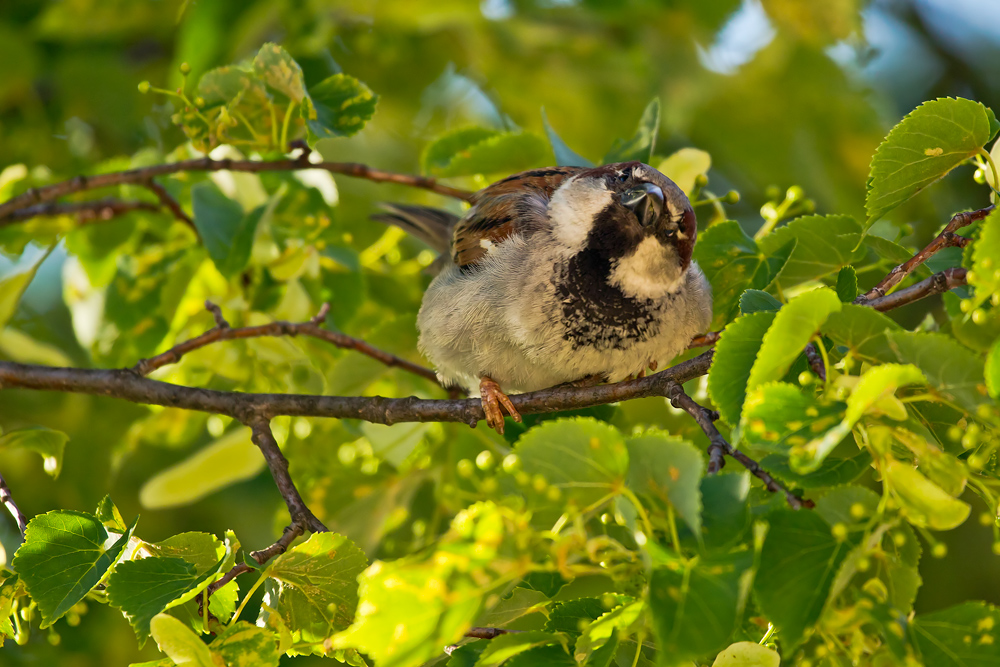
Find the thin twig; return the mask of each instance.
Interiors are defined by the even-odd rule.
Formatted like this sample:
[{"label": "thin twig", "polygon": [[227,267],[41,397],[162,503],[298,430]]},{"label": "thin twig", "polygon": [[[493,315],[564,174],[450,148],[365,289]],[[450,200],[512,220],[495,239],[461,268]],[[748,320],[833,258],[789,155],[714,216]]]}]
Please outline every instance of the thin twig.
[{"label": "thin twig", "polygon": [[882,312],[894,309],[933,295],[939,294],[967,284],[967,269],[959,267],[953,267],[937,273],[926,279],[915,284],[882,297],[877,297],[863,304]]},{"label": "thin twig", "polygon": [[437,377],[434,371],[373,347],[364,341],[344,334],[330,331],[320,327],[329,309],[328,303],[324,305],[319,314],[306,322],[292,323],[285,321],[275,321],[264,325],[233,328],[224,319],[217,305],[206,301],[206,308],[212,312],[217,326],[194,338],[183,342],[152,358],[140,360],[132,369],[135,373],[144,376],[164,366],[177,362],[187,353],[219,341],[262,337],[305,336],[321,339],[340,348],[354,350],[372,358],[389,367],[397,367],[437,383]]},{"label": "thin twig", "polygon": [[[464,634],[464,637],[478,639],[492,639],[502,635],[522,632],[519,630],[509,630],[500,628],[486,627],[473,627]],[[448,655],[452,655],[455,650],[459,648],[458,644],[446,646],[443,651]]]},{"label": "thin twig", "polygon": [[812,370],[823,383],[827,380],[826,369],[823,358],[815,344],[811,342],[805,347],[804,352],[810,367]]},{"label": "thin twig", "polygon": [[754,460],[728,443],[719,432],[714,423],[719,414],[698,404],[685,393],[681,384],[674,382],[669,384],[666,395],[673,405],[688,412],[696,421],[710,440],[709,453],[710,460],[707,470],[707,474],[716,474],[724,464],[723,453],[736,459],[753,475],[762,481],[769,491],[783,493],[788,503],[793,509],[812,508],[815,504],[811,501],[798,498],[780,482],[776,480]]},{"label": "thin twig", "polygon": [[163,206],[167,208],[173,213],[175,217],[183,222],[193,229],[197,235],[198,232],[193,220],[183,209],[178,202],[166,189],[166,188],[151,178],[143,183],[144,186],[157,196]]},{"label": "thin twig", "polygon": [[270,428],[269,420],[262,418],[250,419],[245,422],[252,430],[252,441],[256,444],[263,454],[279,492],[285,501],[292,519],[292,524],[297,524],[313,532],[328,532],[327,528],[308,508],[294,484],[288,471],[288,461],[281,452],[274,438]]},{"label": "thin twig", "polygon": [[39,188],[33,188],[0,204],[0,224],[7,221],[14,212],[33,205],[51,201],[67,195],[88,190],[126,184],[144,185],[155,177],[187,171],[229,171],[246,172],[291,171],[316,169],[382,183],[392,183],[430,190],[439,194],[467,201],[473,199],[474,193],[440,184],[436,179],[375,169],[360,163],[323,162],[311,164],[304,154],[296,158],[270,161],[199,158],[117,172],[112,172],[87,176],[81,175],[71,179]]},{"label": "thin twig", "polygon": [[[263,565],[272,558],[285,552],[290,545],[296,538],[304,533],[306,529],[302,524],[292,523],[284,529],[282,536],[273,544],[261,550],[253,551],[249,554],[259,565]],[[239,562],[216,581],[208,586],[207,593],[209,597],[236,577],[244,573],[255,570],[244,562]]]},{"label": "thin twig", "polygon": [[26,207],[14,211],[4,218],[0,218],[0,227],[38,217],[50,217],[64,215],[76,216],[81,223],[109,220],[119,215],[138,210],[156,212],[161,209],[157,204],[143,201],[127,201],[109,197],[97,200],[63,203],[50,202]]},{"label": "thin twig", "polygon": [[16,522],[22,537],[24,538],[27,525],[27,520],[14,500],[10,490],[2,475],[0,475],[0,503],[4,504]]},{"label": "thin twig", "polygon": [[856,299],[854,304],[865,305],[872,301],[885,296],[914,270],[932,256],[944,248],[953,246],[964,247],[971,241],[954,233],[956,230],[971,224],[988,216],[995,209],[992,205],[981,209],[956,214],[947,224],[942,232],[920,251],[907,261],[893,268],[886,277],[870,290]]}]

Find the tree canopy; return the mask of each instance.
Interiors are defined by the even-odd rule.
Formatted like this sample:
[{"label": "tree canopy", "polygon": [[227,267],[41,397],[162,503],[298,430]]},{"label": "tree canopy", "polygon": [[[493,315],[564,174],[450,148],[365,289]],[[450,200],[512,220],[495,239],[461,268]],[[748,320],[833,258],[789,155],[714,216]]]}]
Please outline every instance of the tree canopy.
[{"label": "tree canopy", "polygon": [[[995,213],[998,37],[961,10],[942,19],[926,3],[536,0],[257,1],[213,0],[12,0],[0,8],[0,455],[0,499],[11,518],[0,523],[0,656],[4,664],[274,665],[343,662],[360,667],[464,667],[696,665],[985,665],[998,663],[1000,516],[1000,213]],[[480,402],[443,389],[416,349],[416,315],[436,257],[422,242],[370,219],[381,200],[435,205],[461,215],[473,191],[521,169],[634,160],[656,166],[688,193],[700,220],[695,255],[715,294],[712,327],[666,367],[623,383],[558,387],[511,397],[525,418],[501,436],[484,427]]]}]

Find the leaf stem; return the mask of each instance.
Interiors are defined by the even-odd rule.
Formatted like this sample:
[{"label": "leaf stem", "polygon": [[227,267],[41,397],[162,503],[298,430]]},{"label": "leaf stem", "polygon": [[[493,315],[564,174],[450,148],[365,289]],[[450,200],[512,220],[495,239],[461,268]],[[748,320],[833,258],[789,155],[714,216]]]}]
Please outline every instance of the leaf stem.
[{"label": "leaf stem", "polygon": [[227,628],[232,626],[239,618],[242,612],[253,594],[256,590],[268,577],[268,572],[270,568],[269,567],[261,570],[261,575],[244,596],[243,599],[227,625]]},{"label": "leaf stem", "polygon": [[991,198],[991,203],[996,203],[998,194],[1000,194],[1000,177],[999,179],[997,169],[991,156],[983,147],[980,147],[979,154],[985,158],[991,170],[993,178],[992,183],[989,184],[992,191]]},{"label": "leaf stem", "polygon": [[290,119],[296,105],[295,101],[291,100],[286,111],[283,119],[280,143],[278,149],[283,151],[287,148],[289,124],[290,124]]},{"label": "leaf stem", "polygon": [[653,535],[653,528],[647,513],[635,493],[626,487],[622,487],[622,495],[628,499],[635,508],[639,516],[645,530],[647,537],[651,539]]}]

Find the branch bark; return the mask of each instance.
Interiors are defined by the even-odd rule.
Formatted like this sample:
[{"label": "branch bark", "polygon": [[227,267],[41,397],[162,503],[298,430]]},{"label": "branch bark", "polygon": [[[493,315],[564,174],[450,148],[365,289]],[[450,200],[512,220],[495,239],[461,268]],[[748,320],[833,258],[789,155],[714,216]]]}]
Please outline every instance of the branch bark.
[{"label": "branch bark", "polygon": [[138,210],[157,212],[161,209],[157,204],[143,201],[127,201],[109,197],[97,200],[65,203],[48,202],[15,210],[5,217],[0,217],[0,227],[38,217],[47,217],[63,215],[75,215],[79,221],[85,223],[99,220],[105,221],[122,214]]},{"label": "branch bark", "polygon": [[436,179],[375,169],[360,163],[323,162],[309,163],[307,152],[303,152],[298,158],[267,161],[200,158],[122,171],[87,176],[81,175],[71,179],[39,188],[33,188],[0,204],[0,225],[10,221],[11,216],[16,212],[34,205],[52,201],[67,195],[94,189],[127,184],[148,185],[155,177],[187,171],[229,171],[246,172],[291,171],[318,169],[334,173],[381,183],[392,183],[429,190],[445,196],[470,201],[475,193],[441,184]]},{"label": "branch bark", "polygon": [[914,270],[939,251],[947,247],[964,247],[971,241],[954,233],[959,229],[969,225],[988,216],[996,208],[992,205],[978,210],[963,212],[955,215],[947,224],[941,233],[926,246],[909,260],[893,268],[886,277],[870,290],[856,299],[853,303],[861,305],[869,305],[872,301],[884,297]]},{"label": "branch bark", "polygon": [[437,383],[437,377],[434,371],[373,347],[364,341],[341,333],[329,331],[320,327],[329,309],[329,304],[324,304],[319,313],[307,322],[297,323],[277,321],[264,325],[232,328],[223,317],[217,305],[206,301],[206,308],[213,313],[216,320],[216,327],[192,339],[185,341],[154,357],[139,361],[132,369],[135,373],[144,376],[167,365],[178,362],[185,354],[219,341],[262,337],[307,336],[323,340],[337,347],[357,351],[390,367],[397,367]]},{"label": "branch bark", "polygon": [[288,508],[293,525],[297,524],[313,532],[328,532],[327,528],[308,508],[294,484],[288,471],[288,462],[281,452],[274,438],[270,428],[269,420],[264,418],[257,418],[244,422],[252,429],[252,440],[261,451],[266,461],[276,485]]},{"label": "branch bark", "polygon": [[927,297],[946,292],[956,287],[967,285],[967,270],[960,267],[955,267],[940,272],[920,282],[885,296],[874,298],[862,304],[883,312],[897,308]]}]

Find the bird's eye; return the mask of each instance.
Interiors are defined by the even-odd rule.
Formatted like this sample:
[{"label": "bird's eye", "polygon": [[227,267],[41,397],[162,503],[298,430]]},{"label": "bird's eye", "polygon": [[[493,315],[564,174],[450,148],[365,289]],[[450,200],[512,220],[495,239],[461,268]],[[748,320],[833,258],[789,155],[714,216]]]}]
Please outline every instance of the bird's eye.
[{"label": "bird's eye", "polygon": [[630,178],[631,174],[629,170],[625,170],[618,173],[618,181],[624,183]]}]

